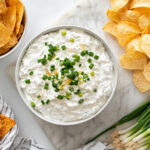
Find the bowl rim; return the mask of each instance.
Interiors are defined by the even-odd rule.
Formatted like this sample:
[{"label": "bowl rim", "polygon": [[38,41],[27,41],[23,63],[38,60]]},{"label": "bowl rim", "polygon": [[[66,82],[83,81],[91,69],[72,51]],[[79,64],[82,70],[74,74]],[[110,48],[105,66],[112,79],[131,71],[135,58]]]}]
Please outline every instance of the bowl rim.
[{"label": "bowl rim", "polygon": [[[29,108],[31,112],[41,119],[49,123],[51,123],[57,125],[65,126],[76,125],[86,122],[96,117],[97,116],[104,110],[111,100],[115,92],[117,86],[118,78],[118,69],[117,67],[115,58],[111,50],[107,44],[106,44],[102,38],[95,33],[91,31],[90,30],[79,26],[75,26],[71,25],[70,26],[66,25],[59,25],[61,26],[56,26],[43,31],[43,32],[40,33],[33,38],[28,43],[21,52],[17,60],[15,72],[15,77],[17,89],[22,99],[28,108]],[[77,29],[82,31],[92,36],[101,42],[107,51],[112,62],[113,63],[114,73],[113,89],[111,94],[102,107],[96,113],[89,117],[85,119],[71,122],[59,122],[51,120],[48,119],[41,114],[36,110],[32,108],[28,100],[26,100],[25,96],[20,86],[19,81],[19,71],[20,65],[28,47],[38,38],[43,35],[60,30],[61,29]]]},{"label": "bowl rim", "polygon": [[23,16],[25,20],[23,33],[22,34],[19,40],[16,45],[7,52],[1,55],[0,54],[0,59],[2,59],[8,56],[14,52],[19,46],[22,42],[25,36],[27,29],[28,24],[28,20],[27,13],[25,5],[24,6],[24,16]]}]

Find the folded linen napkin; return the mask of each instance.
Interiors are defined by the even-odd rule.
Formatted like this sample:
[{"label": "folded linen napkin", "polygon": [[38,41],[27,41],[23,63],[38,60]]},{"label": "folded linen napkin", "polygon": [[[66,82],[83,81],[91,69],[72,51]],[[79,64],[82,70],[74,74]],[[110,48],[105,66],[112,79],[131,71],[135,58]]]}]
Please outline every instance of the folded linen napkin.
[{"label": "folded linen napkin", "polygon": [[[14,127],[10,130],[0,142],[0,150],[49,150],[47,149],[46,149],[38,144],[37,142],[30,138],[19,137],[17,136],[19,129],[17,123],[16,123]],[[8,106],[5,102],[4,98],[1,95],[0,98],[0,114],[2,114],[14,120],[15,120],[15,116],[10,106]]]}]

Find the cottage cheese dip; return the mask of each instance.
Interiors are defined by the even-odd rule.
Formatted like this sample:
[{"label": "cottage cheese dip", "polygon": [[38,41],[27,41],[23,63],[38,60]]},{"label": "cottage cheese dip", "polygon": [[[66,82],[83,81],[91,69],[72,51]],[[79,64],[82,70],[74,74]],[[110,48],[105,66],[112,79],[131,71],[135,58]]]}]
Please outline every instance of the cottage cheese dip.
[{"label": "cottage cheese dip", "polygon": [[113,88],[114,71],[113,64],[107,51],[101,42],[92,36],[78,29],[64,29],[56,32],[52,32],[48,34],[43,35],[38,38],[30,45],[25,54],[22,60],[19,70],[19,84],[25,96],[26,100],[30,102],[31,106],[37,111],[41,113],[46,119],[57,122],[62,123],[73,122],[86,119],[97,113],[109,98],[112,92]]}]

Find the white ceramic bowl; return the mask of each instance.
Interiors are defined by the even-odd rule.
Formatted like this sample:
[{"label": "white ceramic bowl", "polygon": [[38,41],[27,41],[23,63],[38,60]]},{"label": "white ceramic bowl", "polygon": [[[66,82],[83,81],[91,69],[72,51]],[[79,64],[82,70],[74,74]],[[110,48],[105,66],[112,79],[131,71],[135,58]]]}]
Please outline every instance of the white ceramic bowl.
[{"label": "white ceramic bowl", "polygon": [[[27,22],[28,18],[27,17],[26,8],[23,9],[25,9],[23,19],[24,30],[17,44],[7,52],[4,54],[0,55],[0,59],[1,59],[9,55],[15,51],[24,39],[25,33],[26,35],[27,26]],[[25,6],[24,5],[24,7],[25,7]]]},{"label": "white ceramic bowl", "polygon": [[[59,125],[74,125],[82,123],[87,121],[95,117],[102,112],[103,109],[107,106],[110,101],[111,100],[116,88],[118,77],[118,72],[115,60],[113,55],[111,51],[107,45],[99,36],[92,32],[86,29],[80,27],[74,26],[57,26],[59,27],[54,27],[47,30],[41,33],[32,39],[28,44],[22,51],[17,61],[15,73],[16,83],[18,91],[24,102],[27,106],[35,115],[44,120],[50,123],[56,124]],[[49,120],[46,118],[40,113],[31,107],[30,102],[26,99],[24,94],[20,86],[19,81],[19,71],[20,65],[24,56],[26,52],[26,51],[33,41],[43,35],[48,33],[53,32],[60,30],[61,29],[77,29],[81,30],[90,35],[94,37],[98,40],[103,43],[104,46],[108,52],[111,59],[113,63],[114,71],[114,76],[113,87],[112,92],[109,98],[105,103],[100,109],[98,112],[86,119],[73,122],[60,123]]]}]

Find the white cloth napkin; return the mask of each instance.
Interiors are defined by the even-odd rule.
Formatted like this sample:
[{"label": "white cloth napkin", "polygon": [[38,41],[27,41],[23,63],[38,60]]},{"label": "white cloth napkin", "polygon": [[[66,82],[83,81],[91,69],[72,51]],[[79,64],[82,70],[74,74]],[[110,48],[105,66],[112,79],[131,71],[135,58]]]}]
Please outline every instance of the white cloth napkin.
[{"label": "white cloth napkin", "polygon": [[[18,125],[16,124],[5,136],[0,142],[0,150],[49,150],[45,148],[40,145],[34,140],[30,138],[19,137],[17,136],[19,129],[18,130]],[[0,98],[0,114],[2,114],[14,120],[15,120],[15,116],[10,106],[8,106],[5,102],[4,98],[1,95]]]}]

